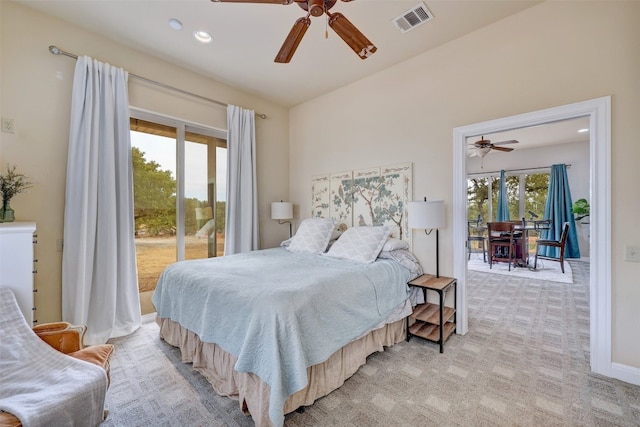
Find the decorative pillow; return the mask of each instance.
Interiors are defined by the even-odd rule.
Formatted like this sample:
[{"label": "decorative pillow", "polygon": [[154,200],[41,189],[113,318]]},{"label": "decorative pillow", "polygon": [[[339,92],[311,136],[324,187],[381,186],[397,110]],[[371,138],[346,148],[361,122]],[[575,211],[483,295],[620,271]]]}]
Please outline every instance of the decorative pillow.
[{"label": "decorative pillow", "polygon": [[296,233],[291,240],[287,250],[299,253],[311,253],[318,254],[323,253],[326,249],[330,238],[334,229],[334,220],[323,218],[309,218],[302,221]]},{"label": "decorative pillow", "polygon": [[395,250],[408,249],[409,245],[406,241],[390,237],[389,237],[385,243],[382,249],[382,252],[386,252]]},{"label": "decorative pillow", "polygon": [[392,229],[387,226],[361,226],[359,227],[353,227],[344,232],[340,238],[334,243],[326,254],[328,256],[346,259],[358,262],[369,263],[375,261],[386,241]]}]

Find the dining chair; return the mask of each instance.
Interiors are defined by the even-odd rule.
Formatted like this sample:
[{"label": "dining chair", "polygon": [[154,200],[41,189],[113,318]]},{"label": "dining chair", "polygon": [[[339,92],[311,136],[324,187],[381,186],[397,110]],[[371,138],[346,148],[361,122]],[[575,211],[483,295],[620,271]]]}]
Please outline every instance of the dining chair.
[{"label": "dining chair", "polygon": [[[542,239],[538,239],[536,243],[536,251],[534,263],[534,269],[538,268],[537,267],[537,262],[538,258],[556,261],[560,261],[561,270],[564,275],[564,261],[566,242],[567,241],[570,224],[569,222],[564,222],[561,236],[559,240]],[[539,255],[539,249],[542,247],[554,247],[559,249],[559,256]]]},{"label": "dining chair", "polygon": [[508,262],[508,269],[511,270],[511,263],[513,260],[515,268],[516,247],[517,243],[514,237],[514,231],[515,224],[512,222],[487,222],[488,231],[489,253],[489,261],[490,269],[492,268],[493,262],[504,261]]},{"label": "dining chair", "polygon": [[468,220],[467,235],[467,242],[468,258],[469,260],[472,252],[472,242],[478,242],[482,248],[483,257],[483,261],[487,263],[486,250],[487,239],[484,233],[484,229],[482,226],[482,217],[479,215],[477,219],[473,220]]}]

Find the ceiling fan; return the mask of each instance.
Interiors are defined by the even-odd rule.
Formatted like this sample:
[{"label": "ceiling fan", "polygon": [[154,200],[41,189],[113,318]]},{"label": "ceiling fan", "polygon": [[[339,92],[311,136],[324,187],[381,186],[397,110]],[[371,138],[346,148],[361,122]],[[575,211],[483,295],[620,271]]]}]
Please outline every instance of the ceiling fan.
[{"label": "ceiling fan", "polygon": [[517,143],[520,141],[514,140],[509,140],[493,143],[489,140],[485,140],[483,136],[481,139],[470,145],[469,150],[469,157],[477,156],[483,158],[492,150],[496,150],[500,151],[507,152],[513,151],[513,148],[506,147],[502,147],[502,145]]},{"label": "ceiling fan", "polygon": [[[210,0],[214,2],[279,4],[288,5],[295,2],[301,8],[307,12],[306,16],[298,19],[293,26],[276,57],[274,61],[277,63],[286,63],[290,62],[298,46],[311,23],[310,16],[319,17],[326,13],[329,26],[346,42],[361,59],[366,59],[378,50],[346,17],[340,13],[330,13],[329,10],[336,4],[337,0]],[[348,2],[353,0],[343,0],[341,1]],[[328,37],[327,33],[324,37]]]}]

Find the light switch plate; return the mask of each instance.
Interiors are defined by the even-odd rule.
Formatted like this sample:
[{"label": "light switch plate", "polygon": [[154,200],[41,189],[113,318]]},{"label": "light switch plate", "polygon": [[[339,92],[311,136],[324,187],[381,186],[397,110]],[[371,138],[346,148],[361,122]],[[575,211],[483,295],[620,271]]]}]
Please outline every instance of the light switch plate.
[{"label": "light switch plate", "polygon": [[636,262],[640,262],[640,246],[626,246],[625,249],[625,261]]}]

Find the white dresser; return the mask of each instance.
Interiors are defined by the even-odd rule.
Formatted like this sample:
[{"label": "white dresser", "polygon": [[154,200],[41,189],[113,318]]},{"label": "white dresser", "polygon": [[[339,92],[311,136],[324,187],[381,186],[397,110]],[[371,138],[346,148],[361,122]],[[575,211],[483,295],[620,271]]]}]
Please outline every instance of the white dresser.
[{"label": "white dresser", "polygon": [[35,320],[34,287],[34,250],[36,222],[12,222],[10,223],[0,223],[0,286],[12,289],[22,312],[29,325],[33,325]]}]

